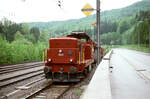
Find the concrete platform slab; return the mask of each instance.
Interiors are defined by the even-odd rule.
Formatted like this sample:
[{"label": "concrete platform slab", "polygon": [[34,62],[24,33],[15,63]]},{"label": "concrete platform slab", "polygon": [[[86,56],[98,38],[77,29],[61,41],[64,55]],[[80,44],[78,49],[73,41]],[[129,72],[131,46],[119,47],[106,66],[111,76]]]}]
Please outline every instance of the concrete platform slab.
[{"label": "concrete platform slab", "polygon": [[103,59],[102,61],[98,66],[91,81],[90,82],[90,83],[83,94],[83,96],[81,96],[81,99],[110,99],[112,98],[111,95],[110,83],[109,74],[109,67],[110,53],[112,52],[110,52],[104,57],[104,61]]},{"label": "concrete platform slab", "polygon": [[[112,54],[112,57],[110,63],[113,67],[113,70],[110,76],[112,97],[114,99],[150,99],[150,80],[144,77],[140,72],[146,72],[144,71],[137,71],[133,65],[131,64],[120,55],[121,54],[123,55],[124,53],[126,58],[128,54],[128,57],[130,57],[126,59],[131,59],[131,53],[129,53],[129,50],[126,54],[126,52],[127,51],[119,49],[121,50],[114,50],[114,54]],[[142,68],[142,66],[135,65],[138,67],[136,68]],[[133,61],[133,58],[132,61],[134,63],[136,63],[136,61]],[[133,51],[132,54],[134,55]]]}]

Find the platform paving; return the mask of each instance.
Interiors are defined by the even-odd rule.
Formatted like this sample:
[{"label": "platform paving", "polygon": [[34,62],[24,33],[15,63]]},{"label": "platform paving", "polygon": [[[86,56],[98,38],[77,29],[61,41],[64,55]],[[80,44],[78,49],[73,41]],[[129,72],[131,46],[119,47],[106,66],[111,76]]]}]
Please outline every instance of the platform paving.
[{"label": "platform paving", "polygon": [[[114,53],[112,55],[111,62],[110,60],[110,65],[114,67],[113,68],[112,73],[110,73],[110,81],[111,85],[112,99],[150,99],[150,86],[149,71],[150,63],[149,65],[150,58],[149,54],[143,54],[139,52],[129,51],[131,50],[119,49],[114,49]],[[139,63],[141,64],[145,64],[143,65],[139,65]],[[143,75],[146,73],[148,75]]]},{"label": "platform paving", "polygon": [[87,87],[83,93],[83,95],[79,98],[82,99],[112,99],[111,92],[110,82],[109,73],[109,62],[111,55],[111,51],[106,55],[105,56],[101,62],[97,67],[97,68],[92,78],[92,79]]}]

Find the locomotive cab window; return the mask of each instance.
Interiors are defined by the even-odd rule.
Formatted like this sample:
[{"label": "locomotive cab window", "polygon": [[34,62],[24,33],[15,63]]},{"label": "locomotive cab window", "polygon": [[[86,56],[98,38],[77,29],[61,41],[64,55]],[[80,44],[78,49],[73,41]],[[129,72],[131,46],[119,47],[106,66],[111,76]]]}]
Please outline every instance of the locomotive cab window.
[{"label": "locomotive cab window", "polygon": [[88,40],[85,38],[80,38],[81,41],[87,42]]}]

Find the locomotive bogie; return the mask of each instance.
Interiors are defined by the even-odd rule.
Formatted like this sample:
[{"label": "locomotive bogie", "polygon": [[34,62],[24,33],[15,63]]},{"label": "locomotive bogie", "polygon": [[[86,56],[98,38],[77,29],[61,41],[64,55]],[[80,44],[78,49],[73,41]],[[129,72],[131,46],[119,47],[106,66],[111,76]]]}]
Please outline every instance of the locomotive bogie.
[{"label": "locomotive bogie", "polygon": [[53,72],[51,73],[49,73],[45,75],[47,79],[49,79],[55,82],[78,82],[83,78],[85,77],[83,73],[77,73],[73,74],[67,73],[62,73],[54,72],[56,73]]}]

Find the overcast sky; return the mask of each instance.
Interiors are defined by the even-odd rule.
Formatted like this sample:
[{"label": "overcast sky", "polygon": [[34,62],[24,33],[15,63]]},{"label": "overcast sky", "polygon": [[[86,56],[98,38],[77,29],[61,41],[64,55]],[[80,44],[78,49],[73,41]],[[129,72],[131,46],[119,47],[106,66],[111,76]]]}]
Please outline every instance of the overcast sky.
[{"label": "overcast sky", "polygon": [[[81,8],[87,3],[89,3],[94,9],[96,6],[96,0],[4,0],[0,0],[0,19],[2,19],[4,17],[8,18],[10,20],[17,22],[33,22],[40,21],[44,22],[49,21],[56,21],[72,19],[76,19],[81,18],[86,16],[81,12]],[[101,0],[101,11],[113,9],[120,8],[130,5],[141,0]],[[62,7],[61,8],[57,6],[58,2],[58,1],[62,1],[61,2]],[[94,14],[95,12],[91,13]]]}]

